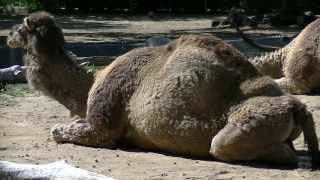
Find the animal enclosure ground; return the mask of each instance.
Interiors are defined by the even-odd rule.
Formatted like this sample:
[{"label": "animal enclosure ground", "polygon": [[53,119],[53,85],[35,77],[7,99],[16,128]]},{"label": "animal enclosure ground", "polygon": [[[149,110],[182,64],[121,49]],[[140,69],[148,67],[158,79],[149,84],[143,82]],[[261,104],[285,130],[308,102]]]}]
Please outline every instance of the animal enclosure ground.
[{"label": "animal enclosure ground", "polygon": [[[194,159],[179,157],[152,152],[145,152],[134,149],[123,150],[119,149],[115,150],[85,147],[69,144],[57,145],[50,136],[50,128],[57,123],[71,122],[68,111],[61,105],[37,92],[26,92],[22,95],[12,94],[0,95],[0,160],[29,163],[48,163],[61,159],[65,159],[70,163],[85,169],[120,179],[272,179],[320,179],[320,170],[312,171],[297,169],[291,169],[287,167],[277,167],[266,164],[229,164],[212,160]],[[111,17],[57,17],[64,30],[67,41],[84,42],[97,42],[134,41],[141,42],[153,35],[165,35],[173,38],[183,33],[212,34],[227,38],[236,36],[231,28],[215,29],[210,28],[210,23],[213,17],[194,17],[162,18],[151,20],[144,17],[117,18]],[[308,105],[308,109],[313,113],[318,134],[320,136],[320,96],[296,96]],[[257,31],[251,31],[252,35],[296,33],[298,29],[261,29]],[[6,34],[10,26],[2,26],[0,21],[0,35]],[[300,149],[304,149],[301,137],[293,143]],[[13,24],[18,20],[6,21]],[[10,92],[14,91],[14,87]]]},{"label": "animal enclosure ground", "polygon": [[[233,165],[212,160],[194,159],[173,156],[152,152],[145,152],[134,149],[123,150],[119,149],[115,150],[85,147],[69,144],[65,144],[57,145],[52,139],[50,135],[50,128],[57,123],[70,122],[69,113],[63,106],[52,100],[37,93],[26,93],[25,95],[16,97],[8,95],[7,98],[12,103],[6,103],[3,100],[0,104],[0,159],[16,162],[32,163],[36,164],[41,163],[46,163],[62,159],[66,159],[69,163],[88,170],[121,179],[258,179],[268,179],[272,178],[279,179],[316,179],[320,178],[320,171],[315,171],[311,172],[307,170],[297,169],[291,169],[287,167],[276,167],[266,164],[243,164]],[[317,130],[319,133],[320,121],[320,97],[297,96],[309,105],[309,108],[313,113],[317,122]],[[302,137],[294,142],[297,147],[303,148]]]},{"label": "animal enclosure ground", "polygon": [[[58,24],[62,26],[67,42],[117,42],[121,41],[126,42],[143,42],[148,38],[153,36],[162,35],[171,38],[175,38],[183,34],[202,34],[215,35],[219,37],[228,39],[229,38],[237,37],[234,29],[226,27],[222,28],[211,28],[211,24],[212,20],[224,18],[226,16],[202,16],[196,15],[174,16],[162,16],[151,19],[144,16],[125,15],[119,16],[96,16],[93,15],[89,16],[60,16],[56,17]],[[263,26],[257,29],[248,31],[251,35],[257,36],[272,35],[293,35],[300,30],[295,27],[281,27],[273,28],[269,26]],[[0,36],[6,36],[12,25],[22,22],[22,18],[0,19]]]}]

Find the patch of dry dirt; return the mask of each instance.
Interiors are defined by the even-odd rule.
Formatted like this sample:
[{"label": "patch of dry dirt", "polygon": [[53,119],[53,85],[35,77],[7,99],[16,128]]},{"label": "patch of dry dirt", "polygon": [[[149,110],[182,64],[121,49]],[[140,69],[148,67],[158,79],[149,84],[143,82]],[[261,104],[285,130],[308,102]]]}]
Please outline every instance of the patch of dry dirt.
[{"label": "patch of dry dirt", "polygon": [[[90,15],[86,16],[56,16],[57,21],[62,28],[68,42],[108,42],[131,41],[140,41],[155,35],[160,35],[175,38],[183,34],[204,34],[215,35],[224,38],[237,36],[234,29],[229,27],[219,28],[211,28],[211,21],[223,18],[226,16],[207,15],[209,16],[197,15],[187,15],[165,16],[160,16],[153,19],[148,18],[145,16],[133,16],[135,15],[119,16],[114,15],[112,16],[107,15],[103,16],[99,15]],[[290,28],[288,27],[279,27],[261,26],[257,29],[248,29],[247,33],[258,36],[271,35],[295,35],[299,30],[295,27]],[[0,19],[0,36],[7,36],[9,30],[13,24],[21,23],[23,19],[15,18],[7,19]]]},{"label": "patch of dry dirt", "polygon": [[[62,123],[71,122],[68,110],[56,102],[38,93],[31,93],[24,97],[11,97],[15,103],[8,106],[2,104],[0,107],[0,159],[9,161],[25,163],[49,163],[61,159],[65,159],[72,164],[88,170],[121,179],[272,179],[320,179],[320,171],[315,171],[311,172],[307,170],[297,169],[289,169],[286,167],[276,167],[264,164],[229,164],[212,160],[191,159],[182,157],[177,157],[151,152],[144,152],[132,149],[128,150],[114,150],[86,147],[69,144],[62,144],[58,145],[52,141],[50,134],[50,128],[57,123]],[[319,134],[320,116],[320,96],[298,96],[298,98],[309,105],[309,109],[313,112],[316,120]],[[298,147],[302,147],[302,139],[300,138],[294,143]]]}]

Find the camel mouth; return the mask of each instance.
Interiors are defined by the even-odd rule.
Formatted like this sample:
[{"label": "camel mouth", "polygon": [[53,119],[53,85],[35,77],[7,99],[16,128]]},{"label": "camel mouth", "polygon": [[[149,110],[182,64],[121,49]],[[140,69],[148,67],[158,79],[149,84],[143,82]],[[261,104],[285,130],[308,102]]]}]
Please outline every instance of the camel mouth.
[{"label": "camel mouth", "polygon": [[7,46],[11,48],[16,48],[18,47],[14,44],[16,43],[8,42],[7,42]]},{"label": "camel mouth", "polygon": [[13,40],[7,39],[7,42],[6,43],[9,48],[18,48],[19,47],[18,43],[17,43]]}]

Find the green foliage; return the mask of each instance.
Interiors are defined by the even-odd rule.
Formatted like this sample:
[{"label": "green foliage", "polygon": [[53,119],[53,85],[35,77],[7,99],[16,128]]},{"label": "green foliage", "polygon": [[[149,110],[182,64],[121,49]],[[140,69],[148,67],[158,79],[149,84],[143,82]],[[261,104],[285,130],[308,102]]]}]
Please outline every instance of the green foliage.
[{"label": "green foliage", "polygon": [[31,90],[29,88],[28,84],[4,84],[0,83],[0,107],[3,106],[9,106],[14,104],[15,102],[12,97],[22,97],[26,95],[26,94],[31,92]]},{"label": "green foliage", "polygon": [[31,92],[29,88],[28,84],[6,84],[1,86],[3,87],[0,90],[0,96],[5,96],[3,95],[10,96],[19,97],[23,96],[27,93]]},{"label": "green foliage", "polygon": [[5,12],[11,14],[13,14],[11,13],[15,11],[14,10],[13,6],[15,1],[13,0],[0,0],[0,12]]},{"label": "green foliage", "polygon": [[10,4],[12,4],[16,1],[12,0],[0,0],[0,6],[4,6]]},{"label": "green foliage", "polygon": [[19,3],[18,6],[25,7],[32,9],[39,9],[40,7],[40,1],[38,0],[18,0],[20,1],[15,1]]},{"label": "green foliage", "polygon": [[11,14],[14,13],[15,9],[15,7],[22,7],[33,10],[36,10],[40,8],[40,1],[38,0],[0,0],[0,10],[3,12]]}]

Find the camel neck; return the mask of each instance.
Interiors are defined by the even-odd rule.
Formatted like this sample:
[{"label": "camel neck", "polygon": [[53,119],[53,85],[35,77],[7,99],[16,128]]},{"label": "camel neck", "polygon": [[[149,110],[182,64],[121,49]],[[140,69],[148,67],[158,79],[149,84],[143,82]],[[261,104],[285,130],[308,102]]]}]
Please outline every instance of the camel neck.
[{"label": "camel neck", "polygon": [[268,75],[273,78],[279,78],[283,77],[283,66],[288,53],[291,47],[294,45],[295,41],[294,40],[284,47],[274,51],[265,53],[262,55],[249,58],[249,61],[257,68],[259,72],[265,75]]},{"label": "camel neck", "polygon": [[63,53],[50,57],[41,55],[37,56],[31,54],[27,54],[26,59],[26,65],[28,66],[27,73],[27,78],[29,83],[33,88],[42,92],[46,95],[56,100],[70,110],[72,114],[75,114],[84,117],[86,112],[87,104],[88,93],[92,85],[94,80],[94,76],[92,72],[90,72],[79,65],[69,56],[65,52],[61,52]]}]

